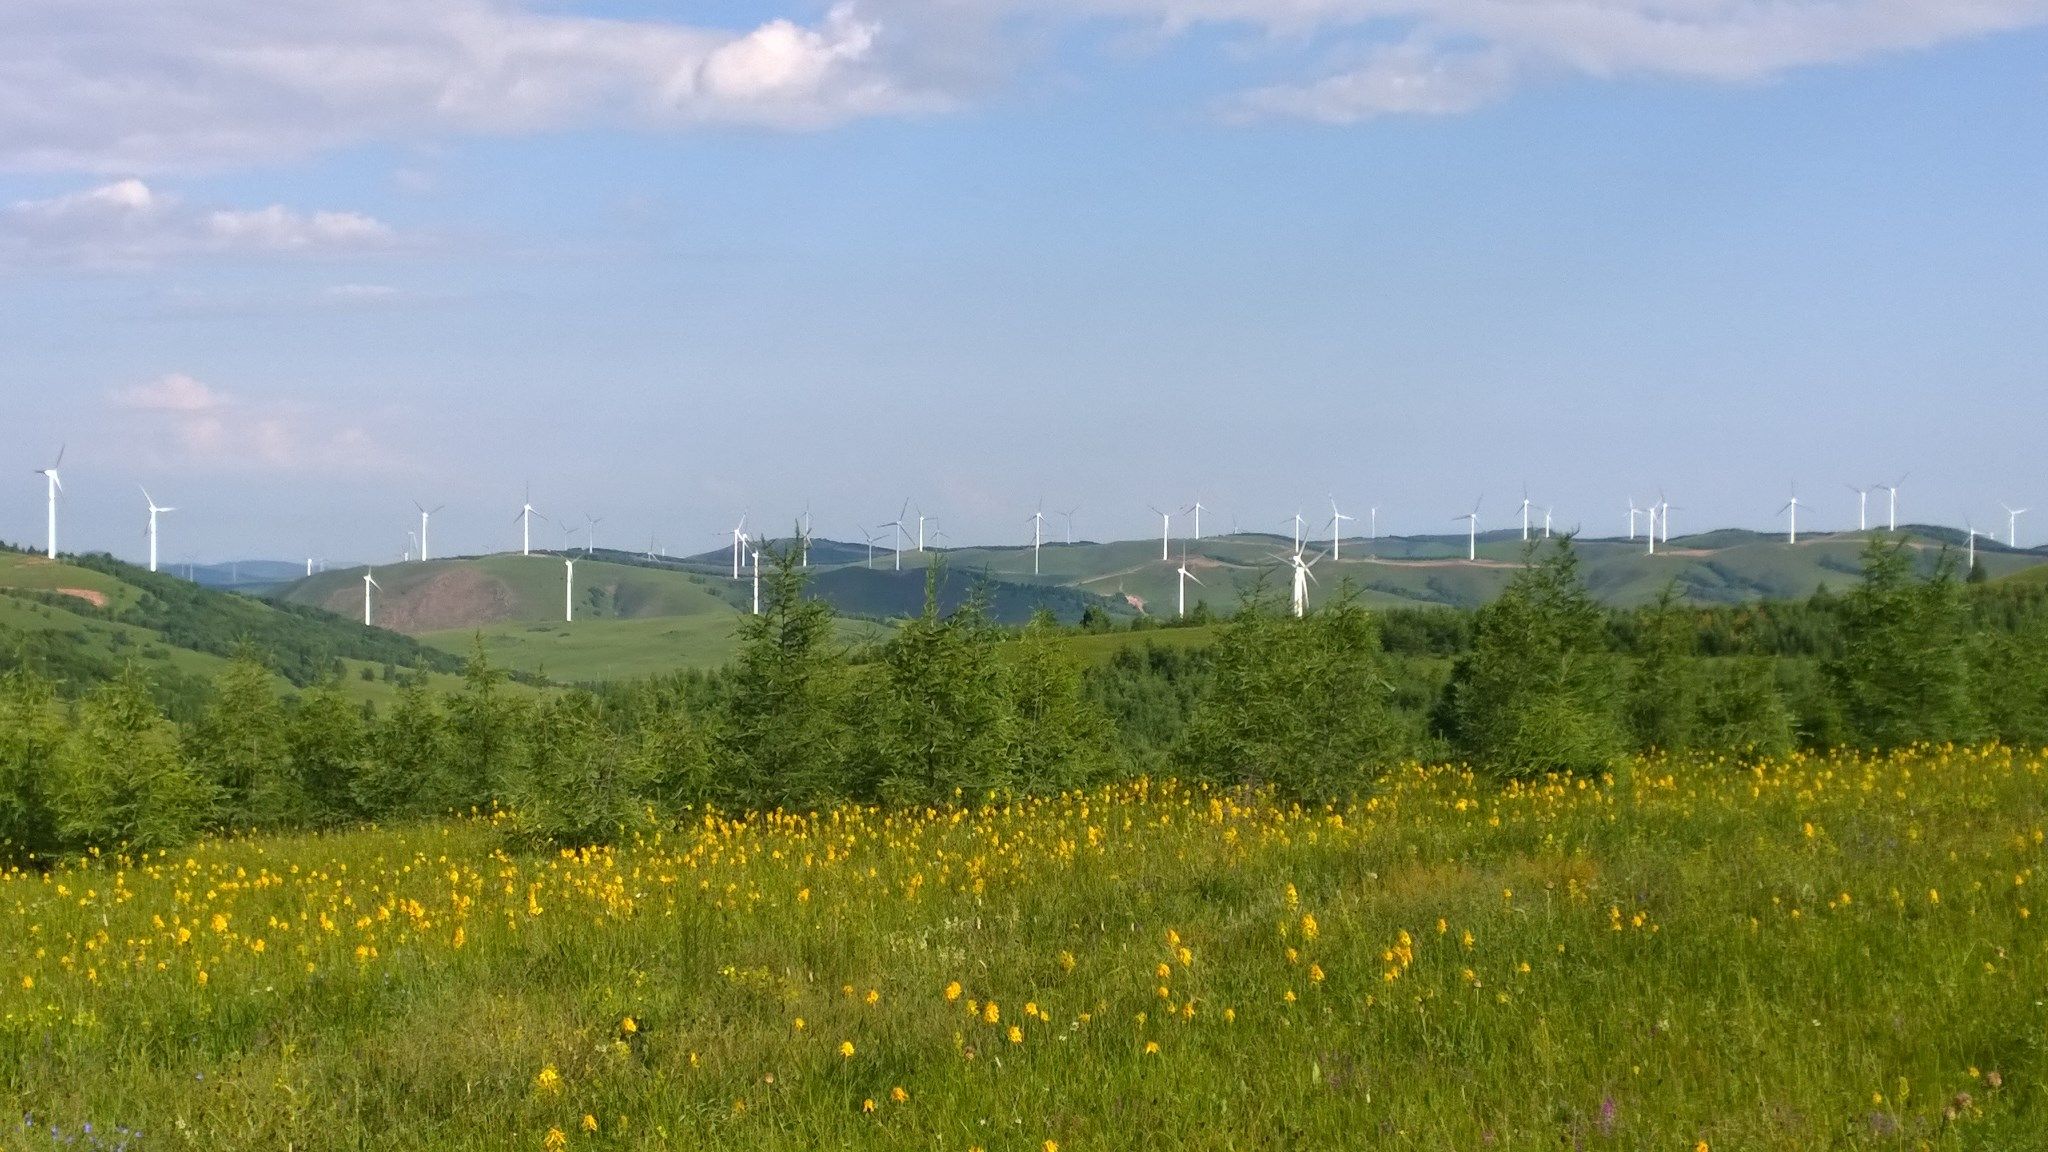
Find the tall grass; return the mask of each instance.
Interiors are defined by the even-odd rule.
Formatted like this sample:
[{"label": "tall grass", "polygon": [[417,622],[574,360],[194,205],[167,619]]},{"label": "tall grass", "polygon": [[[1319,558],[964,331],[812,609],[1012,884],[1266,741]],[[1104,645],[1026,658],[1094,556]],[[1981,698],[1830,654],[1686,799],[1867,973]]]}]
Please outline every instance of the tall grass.
[{"label": "tall grass", "polygon": [[1061,1149],[1318,1147],[1736,1149],[2041,1147],[2048,1127],[2048,939],[2032,906],[2048,818],[2043,756],[1987,747],[1761,763],[1637,761],[1617,777],[1495,785],[1455,769],[1403,769],[1376,796],[1338,810],[1162,782],[974,808],[704,819],[620,849],[528,857],[506,851],[491,821],[240,842],[0,877],[0,1148],[816,1148]]}]

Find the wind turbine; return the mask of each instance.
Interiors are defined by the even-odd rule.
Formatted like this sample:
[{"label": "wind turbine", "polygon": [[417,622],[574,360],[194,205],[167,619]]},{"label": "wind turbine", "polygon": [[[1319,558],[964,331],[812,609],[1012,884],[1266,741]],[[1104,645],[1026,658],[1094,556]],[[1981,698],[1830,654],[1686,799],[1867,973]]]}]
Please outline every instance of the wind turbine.
[{"label": "wind turbine", "polygon": [[1330,554],[1333,560],[1341,560],[1341,547],[1342,527],[1343,521],[1355,521],[1355,517],[1342,514],[1332,495],[1330,502],[1333,514],[1329,525],[1332,531],[1332,548]]},{"label": "wind turbine", "polygon": [[2008,548],[2016,548],[2016,519],[2030,510],[2026,508],[2013,508],[2001,502],[2001,507],[2008,513]]},{"label": "wind turbine", "polygon": [[565,550],[565,554],[563,558],[565,566],[565,623],[573,622],[573,612],[574,602],[573,595],[575,558]]},{"label": "wind turbine", "polygon": [[1966,527],[1968,539],[1968,555],[1966,565],[1966,575],[1975,570],[1975,541],[1978,534],[1970,518],[1966,517]]},{"label": "wind turbine", "polygon": [[917,534],[917,546],[916,551],[921,555],[925,550],[925,530],[927,518],[919,506],[916,511],[918,527]]},{"label": "wind turbine", "polygon": [[47,519],[46,558],[53,561],[57,556],[58,524],[58,502],[62,489],[59,471],[66,447],[60,444],[60,450],[54,463],[50,467],[37,471],[46,478],[47,500]]},{"label": "wind turbine", "polygon": [[1788,525],[1788,544],[1797,544],[1797,513],[1799,505],[1795,485],[1787,502],[1778,511],[1782,514],[1789,514]]},{"label": "wind turbine", "polygon": [[1844,483],[1847,488],[1858,495],[1858,532],[1867,531],[1867,504],[1868,488],[1860,488],[1853,484]]},{"label": "wind turbine", "polygon": [[1033,530],[1033,546],[1034,576],[1040,575],[1040,550],[1042,542],[1042,532],[1044,521],[1042,506],[1029,517]]},{"label": "wind turbine", "polygon": [[415,505],[420,514],[420,527],[418,543],[418,551],[419,559],[424,562],[430,559],[429,544],[429,524],[431,515],[444,509],[445,505],[438,506],[430,511],[416,501]]},{"label": "wind turbine", "polygon": [[760,549],[752,549],[751,553],[752,587],[752,614],[759,615],[761,611],[760,604]]},{"label": "wind turbine", "polygon": [[1648,517],[1648,530],[1646,534],[1647,546],[1646,554],[1655,555],[1658,538],[1657,528],[1659,515],[1658,506],[1654,503],[1644,510]]},{"label": "wind turbine", "polygon": [[1874,486],[1886,491],[1888,495],[1888,531],[1896,533],[1897,529],[1897,498],[1899,487],[1910,473],[1901,476],[1899,480],[1891,484],[1879,484]]},{"label": "wind turbine", "polygon": [[1074,516],[1080,509],[1079,505],[1071,509],[1063,511],[1059,514],[1064,518],[1066,524],[1065,543],[1070,545],[1074,543]]},{"label": "wind turbine", "polygon": [[407,534],[409,543],[403,557],[408,563],[413,559],[414,555],[420,551],[420,544],[419,535],[416,531],[409,529]]},{"label": "wind turbine", "polygon": [[1552,517],[1554,508],[1550,506],[1546,506],[1544,510],[1544,518],[1543,535],[1545,539],[1551,538],[1552,530]]},{"label": "wind turbine", "polygon": [[1378,507],[1374,506],[1369,509],[1369,541],[1376,541],[1376,530],[1377,508]]},{"label": "wind turbine", "polygon": [[1179,581],[1178,590],[1177,618],[1184,619],[1186,615],[1186,597],[1185,589],[1187,580],[1193,580],[1198,586],[1206,586],[1187,568],[1187,558],[1186,547],[1184,543],[1180,566],[1178,570]]},{"label": "wind turbine", "polygon": [[874,553],[875,537],[865,526],[861,526],[860,530],[866,541],[867,553],[867,567],[872,570],[874,566]]},{"label": "wind turbine", "polygon": [[1307,606],[1309,582],[1316,580],[1312,572],[1313,567],[1322,557],[1304,562],[1302,553],[1298,550],[1286,558],[1290,564],[1292,571],[1292,612],[1297,619],[1305,616]]},{"label": "wind turbine", "polygon": [[1296,552],[1300,551],[1303,544],[1302,533],[1304,521],[1301,514],[1298,510],[1292,517],[1293,529],[1293,545]]},{"label": "wind turbine", "polygon": [[740,567],[742,550],[748,538],[745,529],[746,514],[743,512],[738,522],[731,531],[732,539],[731,551],[732,571],[732,579],[736,580],[740,579]]},{"label": "wind turbine", "polygon": [[1475,503],[1473,511],[1453,518],[1454,522],[1458,520],[1464,520],[1468,522],[1468,561],[1476,561],[1476,538],[1478,515],[1483,499],[1483,495]]},{"label": "wind turbine", "polygon": [[1662,528],[1661,535],[1663,543],[1669,544],[1669,514],[1672,509],[1664,492],[1660,487],[1656,515],[1653,519],[1653,530],[1660,522]]},{"label": "wind turbine", "polygon": [[588,527],[586,542],[586,558],[594,553],[596,527],[603,522],[605,518],[592,516],[586,512],[586,519]]},{"label": "wind turbine", "polygon": [[1521,523],[1521,540],[1526,543],[1529,538],[1532,503],[1525,488],[1520,507]]},{"label": "wind turbine", "polygon": [[373,569],[366,569],[364,580],[364,623],[365,627],[372,626],[372,614],[373,590],[381,590],[381,586],[374,578]]},{"label": "wind turbine", "polygon": [[799,539],[799,553],[800,567],[808,568],[808,551],[811,535],[812,515],[808,501],[802,517]]},{"label": "wind turbine", "polygon": [[144,487],[142,491],[148,506],[148,523],[147,532],[149,543],[149,555],[148,570],[153,573],[158,572],[158,514],[176,511],[174,507],[157,506],[148,492]]},{"label": "wind turbine", "polygon": [[538,515],[544,522],[548,519],[530,504],[530,485],[523,500],[522,511],[514,518],[522,523],[522,556],[531,556],[531,520]]},{"label": "wind turbine", "polygon": [[1191,512],[1193,516],[1193,537],[1197,542],[1202,538],[1201,527],[1201,514],[1205,507],[1198,499],[1182,510],[1186,512]]},{"label": "wind turbine", "polygon": [[1631,542],[1635,540],[1636,534],[1637,519],[1643,510],[1635,506],[1632,494],[1627,498],[1629,521],[1628,538]]},{"label": "wind turbine", "polygon": [[[896,518],[877,527],[892,527],[894,531],[894,569],[900,571],[906,525],[903,518],[910,508],[910,502],[906,499]],[[735,578],[737,578],[737,569],[735,569]],[[737,559],[737,550],[734,555]]]},{"label": "wind turbine", "polygon": [[1154,512],[1160,515],[1162,519],[1162,561],[1170,561],[1170,514],[1156,506],[1148,506]]}]

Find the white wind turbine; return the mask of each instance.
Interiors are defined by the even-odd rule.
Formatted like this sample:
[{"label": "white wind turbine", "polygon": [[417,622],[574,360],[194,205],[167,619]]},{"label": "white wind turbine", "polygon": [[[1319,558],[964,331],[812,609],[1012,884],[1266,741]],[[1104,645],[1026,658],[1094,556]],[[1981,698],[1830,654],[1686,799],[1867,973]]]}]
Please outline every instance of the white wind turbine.
[{"label": "white wind turbine", "polygon": [[2008,516],[2008,548],[2016,548],[2016,522],[2018,517],[2030,511],[2026,508],[2013,508],[2001,502],[2001,508],[2005,510]]},{"label": "white wind turbine", "polygon": [[1520,507],[1521,525],[1521,540],[1526,543],[1530,537],[1532,503],[1525,487]]},{"label": "white wind turbine", "polygon": [[870,569],[874,568],[874,554],[875,536],[864,526],[858,526],[866,542],[867,556],[866,566]]},{"label": "white wind turbine", "polygon": [[592,516],[586,512],[587,529],[586,544],[586,557],[593,555],[595,544],[595,534],[597,526],[604,522],[605,518]]},{"label": "white wind turbine", "polygon": [[1788,544],[1797,544],[1797,514],[1800,503],[1796,494],[1795,485],[1787,502],[1779,510],[1780,514],[1788,514]]},{"label": "white wind turbine", "polygon": [[1332,533],[1332,548],[1330,553],[1332,560],[1341,560],[1341,542],[1343,521],[1355,521],[1355,517],[1343,514],[1339,510],[1333,495],[1330,499],[1332,511],[1332,517],[1329,523]]},{"label": "white wind turbine", "polygon": [[1858,495],[1858,532],[1867,531],[1867,498],[1869,489],[1852,484],[1844,483],[1847,488]]},{"label": "white wind turbine", "polygon": [[1183,509],[1184,513],[1192,513],[1193,519],[1193,538],[1198,541],[1202,538],[1201,525],[1201,514],[1206,507],[1198,499]]},{"label": "white wind turbine", "polygon": [[1042,543],[1044,517],[1041,505],[1029,519],[1033,532],[1033,548],[1034,576],[1040,575],[1040,550]]},{"label": "white wind turbine", "polygon": [[1376,531],[1377,507],[1374,506],[1369,509],[1369,541],[1376,541]]},{"label": "white wind turbine", "polygon": [[1074,517],[1080,509],[1078,505],[1073,508],[1059,512],[1065,521],[1065,543],[1069,545],[1074,544]]},{"label": "white wind turbine", "polygon": [[1547,505],[1544,509],[1544,514],[1543,535],[1545,539],[1551,538],[1552,532],[1552,519],[1554,508]]},{"label": "white wind turbine", "polygon": [[58,524],[58,503],[62,488],[59,472],[65,451],[62,445],[54,463],[48,468],[37,471],[46,478],[47,508],[46,558],[53,560],[57,558]]},{"label": "white wind turbine", "polygon": [[1156,506],[1148,506],[1154,512],[1160,515],[1162,519],[1162,561],[1170,561],[1170,514]]},{"label": "white wind turbine", "polygon": [[799,536],[799,553],[800,567],[808,568],[808,552],[812,535],[812,514],[808,501],[802,518]]},{"label": "white wind turbine", "polygon": [[1968,540],[1968,553],[1966,565],[1966,575],[1975,570],[1975,543],[1978,533],[1969,517],[1966,517],[1966,528]]},{"label": "white wind turbine", "polygon": [[924,553],[926,545],[926,526],[927,518],[919,506],[916,511],[917,523],[917,546],[916,551],[920,554]]},{"label": "white wind turbine", "polygon": [[[148,570],[153,573],[158,571],[158,516],[163,513],[177,511],[174,507],[157,506],[147,490],[142,488],[148,508],[148,522],[147,531],[149,547],[148,552]],[[310,570],[310,560],[308,566]]]},{"label": "white wind turbine", "polygon": [[1304,520],[1302,514],[1298,511],[1292,516],[1293,533],[1292,537],[1294,550],[1298,553],[1303,545],[1303,530]]},{"label": "white wind turbine", "polygon": [[1637,521],[1643,510],[1634,504],[1633,498],[1631,494],[1627,499],[1629,520],[1628,538],[1631,542],[1636,539]]},{"label": "white wind turbine", "polygon": [[530,485],[523,499],[522,511],[514,518],[522,524],[522,557],[531,556],[531,523],[533,518],[537,516],[546,523],[547,518],[530,503]]},{"label": "white wind turbine", "polygon": [[1179,583],[1178,588],[1177,618],[1184,619],[1186,615],[1186,582],[1192,580],[1199,586],[1206,586],[1188,569],[1186,547],[1184,543],[1180,566],[1178,570]]},{"label": "white wind turbine", "polygon": [[894,529],[894,569],[900,571],[906,525],[903,518],[908,512],[911,503],[906,499],[896,518],[892,521],[883,523],[877,527],[889,527]]},{"label": "white wind turbine", "polygon": [[420,515],[420,527],[418,541],[418,556],[420,561],[424,562],[430,559],[429,541],[429,525],[431,515],[445,509],[445,504],[429,510],[415,500],[415,505]]},{"label": "white wind turbine", "polygon": [[1468,522],[1468,561],[1476,561],[1476,537],[1479,512],[1483,499],[1483,495],[1475,503],[1473,511],[1453,518],[1454,521],[1463,520]]},{"label": "white wind turbine", "polygon": [[759,615],[761,611],[760,602],[760,549],[752,549],[751,554],[752,584],[752,614]]},{"label": "white wind turbine", "polygon": [[1309,583],[1315,579],[1311,569],[1322,557],[1304,562],[1302,553],[1298,550],[1286,558],[1290,563],[1292,571],[1292,613],[1297,618],[1304,618],[1307,608]]},{"label": "white wind turbine", "polygon": [[731,549],[732,579],[736,580],[740,579],[740,568],[742,551],[748,539],[745,529],[746,515],[744,511],[731,533],[732,540]]},{"label": "white wind turbine", "polygon": [[381,586],[374,578],[373,569],[366,569],[364,580],[364,623],[366,627],[372,625],[373,590],[381,590]]},{"label": "white wind turbine", "polygon": [[565,623],[573,622],[574,594],[574,568],[577,560],[566,549],[563,558],[565,566]]},{"label": "white wind turbine", "polygon": [[1651,555],[1655,554],[1658,537],[1658,522],[1659,516],[1658,505],[1654,503],[1644,510],[1648,517],[1648,530],[1646,534],[1647,545],[1646,554]]},{"label": "white wind turbine", "polygon": [[1896,533],[1897,529],[1897,497],[1900,486],[1911,473],[1908,473],[1892,484],[1879,484],[1874,486],[1886,491],[1888,495],[1888,531]]}]

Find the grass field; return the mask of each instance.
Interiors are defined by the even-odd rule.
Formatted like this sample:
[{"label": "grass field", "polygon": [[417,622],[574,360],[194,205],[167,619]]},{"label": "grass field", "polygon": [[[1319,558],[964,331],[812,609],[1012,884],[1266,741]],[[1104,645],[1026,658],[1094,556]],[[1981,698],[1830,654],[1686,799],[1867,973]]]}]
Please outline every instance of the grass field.
[{"label": "grass field", "polygon": [[[473,650],[476,636],[481,632],[487,657],[498,667],[543,674],[554,680],[569,683],[650,676],[688,668],[709,669],[725,665],[736,652],[740,615],[724,613],[685,616],[495,625],[478,630],[454,630],[422,634],[422,642],[465,656]],[[837,629],[842,642],[855,643],[888,635],[889,626],[860,620],[840,620]]]},{"label": "grass field", "polygon": [[491,822],[207,844],[185,853],[0,877],[0,1144],[11,1148],[917,1148],[1046,1152],[1136,1148],[1747,1149],[2038,1148],[2048,1121],[2048,934],[2031,910],[2044,848],[2044,757],[1990,749],[1762,765],[1637,763],[1619,778],[1498,788],[1454,770],[1404,769],[1370,801],[1333,811],[1162,783],[957,812],[841,810],[810,818],[703,820],[618,851],[520,855]]}]

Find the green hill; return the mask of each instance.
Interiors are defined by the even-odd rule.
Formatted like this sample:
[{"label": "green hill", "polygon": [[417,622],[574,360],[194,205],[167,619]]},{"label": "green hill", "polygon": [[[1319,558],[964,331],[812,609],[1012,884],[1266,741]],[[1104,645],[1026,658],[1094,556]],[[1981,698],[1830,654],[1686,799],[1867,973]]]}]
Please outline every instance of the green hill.
[{"label": "green hill", "polygon": [[0,551],[0,668],[28,665],[57,679],[71,693],[115,676],[131,664],[148,674],[166,703],[179,709],[191,708],[236,651],[247,649],[277,674],[280,690],[307,685],[340,671],[356,697],[377,700],[393,691],[382,670],[392,668],[443,676],[459,669],[459,659],[411,639],[302,606],[282,605],[206,588],[166,574],[155,574],[99,554],[54,560],[14,551]]}]

